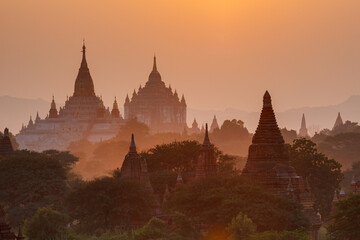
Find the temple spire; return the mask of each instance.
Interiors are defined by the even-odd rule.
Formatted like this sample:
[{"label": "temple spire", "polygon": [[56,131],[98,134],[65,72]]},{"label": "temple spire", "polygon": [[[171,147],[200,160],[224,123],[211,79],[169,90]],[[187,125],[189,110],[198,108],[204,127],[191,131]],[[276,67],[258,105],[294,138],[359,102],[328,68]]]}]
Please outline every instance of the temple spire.
[{"label": "temple spire", "polygon": [[131,139],[130,147],[129,148],[129,152],[133,153],[137,153],[135,142],[134,138],[134,134],[132,134]]},{"label": "temple spire", "polygon": [[153,62],[153,71],[157,71],[156,57],[156,55],[154,55]]},{"label": "temple spire", "polygon": [[211,145],[208,134],[208,125],[206,122],[205,131],[205,135],[203,145]]},{"label": "temple spire", "polygon": [[82,57],[81,68],[88,68],[86,58],[86,52],[85,39],[83,40],[82,53]]},{"label": "temple spire", "polygon": [[310,135],[308,135],[308,131],[306,125],[305,115],[303,114],[302,116],[301,127],[299,131],[299,136],[305,138],[306,138]]},{"label": "temple spire", "polygon": [[333,131],[336,127],[343,125],[343,121],[340,113],[339,111],[338,114],[337,118],[333,127]]}]

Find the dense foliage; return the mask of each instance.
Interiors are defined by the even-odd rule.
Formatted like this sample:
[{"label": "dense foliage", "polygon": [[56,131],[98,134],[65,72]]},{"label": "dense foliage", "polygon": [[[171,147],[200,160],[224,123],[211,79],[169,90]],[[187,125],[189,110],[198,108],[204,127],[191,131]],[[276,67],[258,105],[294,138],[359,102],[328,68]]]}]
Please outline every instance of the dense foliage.
[{"label": "dense foliage", "polygon": [[339,185],[343,177],[341,170],[341,164],[333,159],[329,159],[323,154],[317,151],[316,144],[309,140],[303,138],[295,140],[293,144],[289,148],[290,159],[292,166],[294,166],[298,174],[304,178],[309,184],[315,199],[315,203],[314,207],[321,215],[323,219],[328,216],[331,210],[333,197],[335,190],[339,188]]},{"label": "dense foliage", "polygon": [[61,240],[65,239],[70,240],[74,239],[73,235],[70,231],[68,227],[70,220],[68,216],[57,211],[55,211],[49,208],[39,208],[33,217],[25,222],[25,234],[29,240]]},{"label": "dense foliage", "polygon": [[118,177],[102,177],[81,184],[70,192],[66,200],[67,212],[72,218],[79,221],[77,228],[79,232],[94,233],[99,233],[114,229],[119,226],[124,225],[130,225],[134,223],[144,222],[151,216],[151,211],[154,207],[154,200],[144,187],[137,182],[119,179]]},{"label": "dense foliage", "polygon": [[359,229],[360,221],[360,194],[350,195],[346,200],[340,201],[337,203],[334,211],[331,217],[330,223],[327,229],[329,238],[335,240],[358,240],[360,235],[360,227]]},{"label": "dense foliage", "polygon": [[0,202],[5,208],[8,214],[8,220],[13,226],[22,225],[25,219],[28,219],[33,216],[39,207],[51,207],[57,210],[63,210],[62,204],[65,196],[68,190],[68,172],[71,166],[78,159],[66,152],[61,153],[56,151],[49,151],[44,153],[40,153],[24,151],[17,151],[14,155],[0,159]]},{"label": "dense foliage", "polygon": [[166,205],[167,211],[180,211],[196,221],[210,225],[219,224],[226,225],[240,212],[247,215],[257,226],[259,231],[272,230],[293,230],[302,227],[308,227],[308,220],[301,211],[301,206],[293,201],[277,197],[268,193],[263,190],[248,184],[244,183],[242,179],[238,177],[215,177],[192,182],[177,189],[168,199]]}]

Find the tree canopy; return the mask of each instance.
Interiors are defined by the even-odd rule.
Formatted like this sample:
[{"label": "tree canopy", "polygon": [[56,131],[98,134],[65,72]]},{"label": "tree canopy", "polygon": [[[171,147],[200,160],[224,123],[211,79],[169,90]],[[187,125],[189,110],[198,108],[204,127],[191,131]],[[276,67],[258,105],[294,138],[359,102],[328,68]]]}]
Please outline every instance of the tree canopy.
[{"label": "tree canopy", "polygon": [[9,222],[14,226],[22,225],[25,219],[28,219],[33,216],[39,207],[47,207],[51,206],[54,209],[59,210],[63,208],[62,203],[68,189],[68,175],[70,167],[77,159],[68,153],[62,153],[55,151],[44,153],[40,153],[24,151],[18,151],[13,155],[0,159],[0,202],[7,210]]},{"label": "tree canopy", "polygon": [[210,225],[215,224],[221,224],[226,225],[240,212],[247,215],[257,226],[259,231],[272,230],[293,230],[302,227],[308,227],[309,222],[301,210],[301,206],[297,203],[283,198],[277,197],[257,187],[244,183],[243,179],[239,177],[217,177],[215,178],[209,178],[189,183],[180,187],[171,194],[166,203],[166,207],[167,211],[178,211],[183,213],[196,221]]},{"label": "tree canopy", "polygon": [[339,185],[343,178],[343,175],[341,171],[341,164],[333,159],[329,159],[323,154],[317,151],[316,144],[309,140],[303,138],[295,140],[293,144],[289,148],[290,159],[292,166],[294,166],[298,174],[308,181],[315,198],[315,202],[314,209],[320,213],[323,219],[328,216],[331,210],[333,197],[335,190],[339,188]]}]

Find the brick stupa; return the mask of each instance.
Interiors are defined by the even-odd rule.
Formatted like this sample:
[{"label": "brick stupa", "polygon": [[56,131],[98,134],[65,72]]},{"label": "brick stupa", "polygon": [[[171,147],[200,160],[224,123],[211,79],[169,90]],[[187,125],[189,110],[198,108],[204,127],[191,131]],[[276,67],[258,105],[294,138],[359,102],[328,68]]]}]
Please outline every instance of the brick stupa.
[{"label": "brick stupa", "polygon": [[310,233],[313,239],[318,239],[318,231],[321,225],[321,220],[313,208],[314,201],[309,187],[302,177],[298,176],[295,170],[290,164],[287,149],[276,120],[271,101],[271,97],[268,91],[266,91],[263,98],[263,107],[257,129],[253,137],[252,143],[249,148],[248,159],[245,167],[241,175],[248,178],[253,182],[257,183],[264,188],[275,195],[292,199],[302,204],[304,213],[308,216],[311,223]]}]

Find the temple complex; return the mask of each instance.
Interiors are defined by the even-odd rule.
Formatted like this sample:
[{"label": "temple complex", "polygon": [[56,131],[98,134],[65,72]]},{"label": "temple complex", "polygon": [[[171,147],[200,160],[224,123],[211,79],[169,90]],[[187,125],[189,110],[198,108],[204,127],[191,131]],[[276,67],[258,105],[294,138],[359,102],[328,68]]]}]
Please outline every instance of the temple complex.
[{"label": "temple complex", "polygon": [[95,94],[94,83],[90,73],[86,58],[86,48],[84,43],[82,50],[82,59],[78,73],[75,82],[73,95],[67,99],[63,107],[57,109],[55,101],[53,96],[50,107],[49,114],[42,120],[38,114],[34,122],[30,116],[29,123],[21,129],[20,133],[16,137],[20,149],[27,149],[37,151],[41,151],[49,149],[66,150],[71,142],[78,141],[82,139],[86,139],[91,142],[96,142],[109,139],[116,135],[121,125],[125,123],[119,111],[116,99],[114,101],[113,108],[111,112],[109,108],[105,108],[104,104],[101,98]]},{"label": "temple complex", "polygon": [[216,129],[219,129],[219,127],[216,116],[215,114],[210,128],[210,132],[212,132]]},{"label": "temple complex", "polygon": [[218,175],[217,174],[217,170],[216,155],[214,147],[211,143],[208,134],[208,126],[206,123],[205,135],[203,143],[201,147],[199,156],[197,162],[196,170],[195,174],[195,178],[199,179],[202,178],[214,176]]},{"label": "temple complex", "polygon": [[302,116],[301,127],[300,127],[298,136],[302,138],[307,138],[309,137],[308,130],[306,126],[306,124],[305,115],[303,114]]},{"label": "temple complex", "polygon": [[266,91],[263,98],[263,107],[257,129],[253,137],[252,142],[249,148],[248,159],[242,175],[250,179],[276,195],[292,199],[303,205],[303,211],[309,218],[312,224],[311,233],[312,239],[318,239],[318,231],[321,225],[320,217],[316,213],[313,208],[314,201],[309,187],[305,180],[298,176],[294,168],[290,165],[289,158],[284,140],[278,127],[274,112],[272,106],[270,94]]},{"label": "temple complex", "polygon": [[149,76],[148,80],[143,88],[140,86],[137,93],[134,89],[131,99],[127,96],[124,105],[124,117],[126,120],[135,118],[139,121],[148,125],[151,132],[155,133],[160,132],[175,132],[182,133],[186,126],[186,104],[184,96],[183,94],[180,100],[176,90],[173,92],[171,87],[166,87],[164,82],[163,82],[160,74],[157,69],[156,58],[154,56],[153,69]]},{"label": "temple complex", "polygon": [[340,112],[338,112],[338,115],[335,122],[332,130],[334,130],[336,127],[341,126],[344,124],[342,118],[340,114]]},{"label": "temple complex", "polygon": [[7,156],[11,155],[14,151],[12,144],[10,139],[9,132],[8,128],[5,128],[3,137],[0,140],[0,156]]}]

